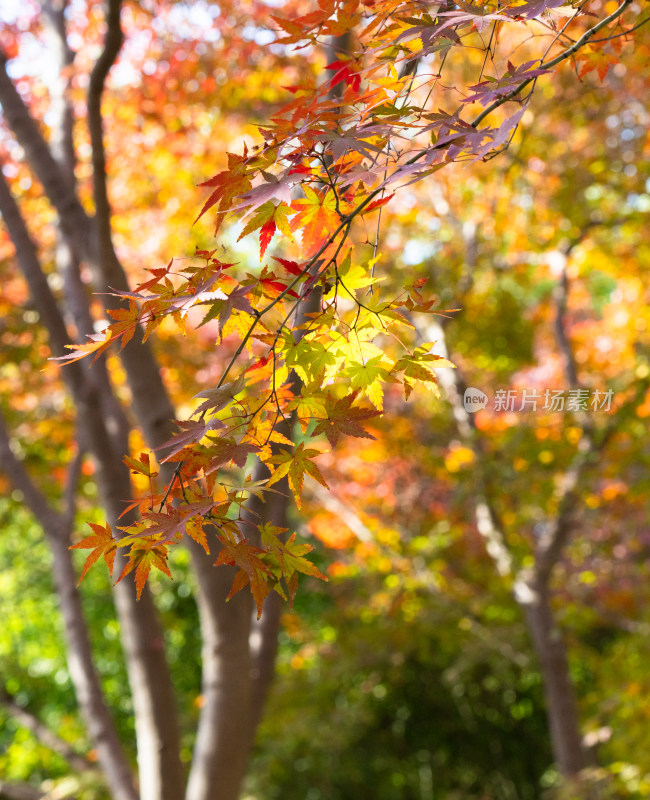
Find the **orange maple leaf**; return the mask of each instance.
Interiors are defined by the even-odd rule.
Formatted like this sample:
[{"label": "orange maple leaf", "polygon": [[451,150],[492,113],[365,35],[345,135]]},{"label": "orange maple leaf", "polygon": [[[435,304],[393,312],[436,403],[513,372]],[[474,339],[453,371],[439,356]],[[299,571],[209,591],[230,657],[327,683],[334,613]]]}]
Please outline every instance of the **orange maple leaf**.
[{"label": "orange maple leaf", "polygon": [[265,551],[244,541],[232,541],[225,542],[214,565],[226,564],[239,567],[227,599],[229,599],[250,582],[251,589],[257,608],[259,618],[262,612],[263,603],[270,590],[267,581],[267,576],[271,577],[271,572],[261,559],[259,555],[264,555]]},{"label": "orange maple leaf", "polygon": [[306,197],[302,199],[292,202],[292,209],[297,212],[290,222],[292,232],[302,229],[302,248],[304,255],[308,257],[316,253],[324,242],[340,224],[340,219],[336,205],[336,197],[331,190],[320,192],[306,185],[303,187]]},{"label": "orange maple leaf", "polygon": [[117,546],[117,540],[113,537],[110,525],[103,526],[95,523],[88,523],[94,532],[94,534],[71,546],[69,549],[87,549],[92,548],[92,552],[88,555],[77,585],[79,585],[92,565],[103,555],[110,573],[112,572]]},{"label": "orange maple leaf", "polygon": [[116,584],[135,569],[135,581],[138,601],[139,600],[152,567],[155,567],[171,578],[172,576],[167,565],[167,547],[157,543],[156,539],[150,538],[137,540],[132,544],[128,561],[118,579]]}]

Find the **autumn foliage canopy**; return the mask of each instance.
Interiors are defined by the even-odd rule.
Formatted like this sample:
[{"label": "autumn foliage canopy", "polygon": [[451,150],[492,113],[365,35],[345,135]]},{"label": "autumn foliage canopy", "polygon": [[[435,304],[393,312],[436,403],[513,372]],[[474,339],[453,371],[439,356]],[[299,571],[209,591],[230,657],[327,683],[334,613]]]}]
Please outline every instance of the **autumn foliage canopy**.
[{"label": "autumn foliage canopy", "polygon": [[566,63],[581,76],[595,69],[603,78],[636,22],[625,18],[633,0],[605,4],[599,17],[583,4],[552,0],[401,2],[396,0],[320,0],[317,6],[274,18],[280,45],[301,49],[333,42],[325,79],[287,86],[287,103],[259,128],[258,144],[227,155],[227,167],[203,183],[207,197],[199,216],[212,215],[216,237],[229,225],[239,224],[241,238],[251,236],[259,240],[259,266],[243,268],[216,239],[214,250],[200,250],[189,260],[180,252],[165,266],[150,267],[148,277],[131,292],[118,292],[124,304],[110,312],[113,322],[83,345],[73,345],[66,361],[99,356],[114,344],[124,348],[139,325],[148,337],[169,317],[181,332],[207,325],[230,358],[216,386],[197,395],[193,414],[176,422],[179,431],[158,451],[124,459],[145,490],[135,501],[140,519],[117,530],[94,523],[92,533],[73,547],[91,550],[82,575],[102,556],[111,569],[117,548],[127,548],[129,557],[120,577],[133,572],[140,592],[153,566],[168,574],[168,550],[188,535],[207,550],[206,528],[213,526],[222,545],[215,563],[238,567],[230,595],[249,584],[260,614],[269,591],[292,600],[301,574],[324,577],[306,557],[311,547],[271,524],[258,525],[243,513],[250,496],[290,491],[299,508],[305,475],[326,486],[317,458],[344,437],[373,438],[366,424],[382,413],[385,388],[398,383],[407,399],[415,388],[438,393],[437,369],[454,367],[427,342],[415,346],[411,332],[416,315],[449,314],[428,291],[424,281],[403,276],[403,289],[390,297],[381,291],[381,213],[394,194],[415,181],[430,180],[451,163],[493,159],[507,148],[541,84]]}]

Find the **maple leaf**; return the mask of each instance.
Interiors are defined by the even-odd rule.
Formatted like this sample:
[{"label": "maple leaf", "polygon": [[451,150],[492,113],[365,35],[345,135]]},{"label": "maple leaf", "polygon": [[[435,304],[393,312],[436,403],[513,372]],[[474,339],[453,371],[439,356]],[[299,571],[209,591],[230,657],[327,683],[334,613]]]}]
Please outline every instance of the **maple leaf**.
[{"label": "maple leaf", "polygon": [[328,393],[326,405],[327,417],[319,422],[314,431],[314,435],[324,433],[332,446],[336,446],[342,433],[353,437],[374,439],[376,438],[361,427],[360,422],[381,415],[380,410],[355,407],[351,407],[358,394],[358,390],[338,400]]},{"label": "maple leaf", "polygon": [[68,344],[64,346],[73,352],[66,355],[57,357],[51,357],[50,360],[64,362],[69,364],[84,358],[89,355],[95,354],[91,364],[94,364],[98,357],[111,346],[115,339],[111,331],[111,327],[109,324],[102,332],[95,334],[90,334],[87,336],[88,342],[77,344]]},{"label": "maple leaf", "polygon": [[311,337],[303,336],[295,345],[292,340],[285,354],[286,365],[294,369],[303,382],[309,383],[323,375],[327,367],[336,366],[337,360],[334,354],[327,349],[324,344]]},{"label": "maple leaf", "polygon": [[120,348],[124,348],[132,338],[139,320],[139,310],[137,305],[133,300],[129,300],[129,305],[128,309],[122,308],[112,309],[108,309],[107,313],[117,322],[111,323],[110,327],[111,335],[113,339],[121,338]]},{"label": "maple leaf", "polygon": [[134,473],[141,474],[149,478],[152,478],[158,475],[158,471],[152,470],[150,462],[150,453],[141,453],[139,459],[127,456],[123,459],[123,463]]},{"label": "maple leaf", "polygon": [[550,70],[542,68],[531,68],[538,61],[530,61],[517,67],[508,62],[506,73],[500,78],[489,78],[469,88],[475,93],[465,98],[462,102],[467,103],[478,101],[485,105],[491,103],[496,99],[505,95],[524,81],[549,73]]},{"label": "maple leaf", "polygon": [[301,182],[302,174],[293,170],[289,170],[279,176],[266,172],[261,173],[265,182],[249,190],[238,198],[240,202],[233,207],[233,211],[246,211],[244,218],[269,201],[275,199],[286,205],[291,201],[292,186],[296,183]]},{"label": "maple leaf", "polygon": [[541,15],[545,10],[556,8],[565,4],[566,0],[525,0],[522,5],[516,5],[509,9],[504,10],[504,13],[512,16],[521,17],[532,19]]},{"label": "maple leaf", "polygon": [[367,206],[361,211],[361,215],[364,215],[376,209],[385,205],[394,197],[394,193],[393,193],[382,198],[376,200],[371,203]]},{"label": "maple leaf", "polygon": [[133,541],[129,554],[129,559],[118,579],[116,584],[129,574],[135,570],[136,595],[139,600],[152,567],[156,567],[171,579],[172,576],[167,565],[167,547],[161,544],[155,539],[144,538]]},{"label": "maple leaf", "polygon": [[379,255],[366,264],[352,263],[350,250],[336,272],[337,279],[353,299],[357,290],[364,289],[376,283],[382,279],[373,277],[372,272],[372,268],[374,264],[379,259]]},{"label": "maple leaf", "polygon": [[261,540],[267,551],[277,558],[284,576],[288,579],[294,571],[319,578],[326,581],[327,579],[314,564],[303,557],[303,555],[313,550],[312,546],[306,543],[296,544],[296,533],[293,533],[285,543],[281,537],[287,529],[274,526],[268,522],[260,527]]},{"label": "maple leaf", "polygon": [[232,461],[237,466],[241,468],[245,468],[246,460],[250,454],[259,452],[260,448],[259,445],[248,442],[237,442],[231,437],[221,437],[216,439],[211,438],[212,444],[205,451],[208,458],[204,468],[205,475],[209,475],[222,466]]},{"label": "maple leaf", "polygon": [[616,55],[613,53],[608,54],[601,49],[594,46],[588,46],[576,56],[576,61],[580,64],[579,75],[580,79],[590,72],[596,70],[600,80],[604,80],[611,66],[615,65],[617,61]]},{"label": "maple leaf", "polygon": [[382,364],[383,356],[379,355],[364,362],[354,362],[347,367],[343,374],[350,379],[350,385],[355,389],[367,395],[370,400],[378,411],[383,411],[383,391],[381,382],[390,381],[389,371]]},{"label": "maple leaf", "polygon": [[286,283],[266,277],[260,277],[259,284],[264,289],[264,293],[272,298],[274,298],[285,292],[288,295],[297,299],[300,296],[293,290],[288,288]]},{"label": "maple leaf", "polygon": [[306,449],[302,441],[293,451],[285,450],[280,454],[268,458],[265,463],[275,465],[275,469],[268,483],[269,486],[288,476],[289,485],[298,508],[301,509],[301,496],[303,485],[304,475],[308,474],[326,488],[329,488],[318,467],[311,459],[321,454],[321,451],[314,449]]},{"label": "maple leaf", "polygon": [[209,180],[202,183],[200,186],[215,187],[212,193],[204,205],[196,220],[200,219],[213,205],[218,205],[215,235],[219,230],[223,222],[225,212],[229,210],[235,198],[245,193],[250,189],[252,184],[247,168],[248,156],[246,146],[243,155],[228,153],[228,169],[218,174]]},{"label": "maple leaf", "polygon": [[410,396],[414,385],[419,382],[426,388],[434,393],[436,397],[440,397],[437,378],[426,364],[434,368],[455,367],[453,363],[441,356],[430,352],[435,343],[428,342],[419,346],[413,353],[403,357],[396,362],[391,370],[391,374],[403,372],[404,376],[403,382],[406,399]]},{"label": "maple leaf", "polygon": [[293,241],[292,234],[287,215],[295,213],[287,204],[282,202],[276,205],[269,200],[257,209],[254,215],[248,222],[240,235],[238,240],[260,228],[260,258],[263,259],[266,250],[277,228],[282,233]]},{"label": "maple leaf", "polygon": [[73,545],[68,549],[92,549],[92,552],[88,555],[78,582],[79,585],[92,565],[102,556],[103,556],[110,573],[112,573],[115,556],[118,545],[117,540],[113,536],[110,525],[103,526],[95,523],[88,523],[94,532],[94,534]]},{"label": "maple leaf", "polygon": [[246,540],[238,541],[233,537],[223,541],[223,547],[214,563],[215,567],[222,564],[240,567],[238,573],[236,574],[227,599],[229,599],[250,582],[251,591],[257,607],[258,619],[261,615],[264,601],[270,590],[267,579],[273,576],[269,568],[262,560],[260,556],[265,554],[265,550],[250,544]]},{"label": "maple leaf", "polygon": [[198,327],[202,326],[214,319],[218,319],[219,335],[223,336],[223,331],[234,310],[236,309],[252,315],[254,313],[247,296],[254,287],[251,285],[239,285],[223,300],[218,300],[211,305],[211,309],[205,316]]},{"label": "maple leaf", "polygon": [[[320,386],[316,383],[308,387],[303,388],[302,393],[289,403],[288,408],[289,411],[295,410],[299,422],[303,431],[306,431],[313,418],[321,419],[327,416],[326,400],[319,390]],[[315,385],[317,385],[316,390],[311,389]]]},{"label": "maple leaf", "polygon": [[[210,512],[217,504],[212,498],[202,498],[201,500],[170,508],[164,513],[148,512],[142,516],[154,524],[145,530],[148,537],[156,536],[156,541],[162,544],[176,540],[180,540],[185,533],[191,533],[188,529],[188,522],[193,519],[200,519]],[[201,543],[204,548],[208,553],[204,531],[193,528],[192,533],[196,534],[193,538]]]},{"label": "maple leaf", "polygon": [[216,412],[226,407],[235,397],[239,393],[245,388],[246,379],[243,373],[237,380],[229,382],[220,387],[216,387],[212,389],[205,390],[196,394],[193,398],[206,398],[204,402],[198,406],[194,413],[197,414],[205,413],[209,410]]},{"label": "maple leaf", "polygon": [[[337,368],[351,362],[364,362],[377,356],[383,356],[383,351],[369,340],[376,338],[379,333],[384,332],[370,327],[360,329],[353,329],[346,334],[334,332],[331,335],[331,350],[337,354]],[[328,371],[328,377],[334,374]]]},{"label": "maple leaf", "polygon": [[304,255],[308,257],[316,253],[323,243],[339,225],[340,221],[336,206],[336,197],[331,190],[320,192],[307,185],[303,185],[305,198],[293,202],[291,207],[297,213],[290,223],[290,227],[292,231],[302,230],[302,247]]},{"label": "maple leaf", "polygon": [[298,276],[302,275],[304,271],[304,267],[301,267],[297,262],[273,256],[273,259],[278,262],[291,274]]},{"label": "maple leaf", "polygon": [[[320,137],[325,141],[330,141],[330,151],[334,162],[338,162],[343,156],[356,153],[356,163],[360,162],[358,156],[374,161],[380,153],[385,152],[385,140],[379,139],[379,144],[369,140],[378,138],[363,129],[351,128],[342,133],[325,133]],[[373,172],[373,182],[376,176]]]},{"label": "maple leaf", "polygon": [[157,450],[170,449],[163,461],[167,461],[186,446],[199,443],[204,437],[208,431],[224,427],[224,423],[214,416],[211,420],[200,419],[198,420],[183,420],[174,422],[182,429],[182,432],[175,435],[155,449]]},{"label": "maple leaf", "polygon": [[350,66],[351,62],[337,60],[326,66],[327,70],[336,70],[329,83],[331,89],[341,82],[345,82],[347,86],[352,88],[354,92],[358,92],[361,82],[361,77],[358,72],[354,71]]}]

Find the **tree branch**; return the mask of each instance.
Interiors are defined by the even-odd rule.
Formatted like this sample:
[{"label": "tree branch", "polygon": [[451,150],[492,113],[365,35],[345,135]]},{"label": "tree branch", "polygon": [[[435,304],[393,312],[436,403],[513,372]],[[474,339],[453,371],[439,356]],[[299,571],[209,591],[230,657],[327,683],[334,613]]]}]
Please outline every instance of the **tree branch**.
[{"label": "tree branch", "polygon": [[217,549],[216,535],[209,538],[213,556],[207,557],[196,541],[188,541],[198,582],[197,604],[199,609],[202,643],[202,671],[201,690],[202,702],[186,795],[189,800],[237,800],[252,744],[251,724],[251,663],[249,641],[252,603],[250,593],[240,592],[226,602],[235,571],[228,567],[215,568],[213,564]]},{"label": "tree branch", "polygon": [[[43,272],[35,244],[28,231],[16,202],[0,168],[0,212],[15,248],[18,265],[26,280],[30,294],[41,320],[48,332],[51,351],[58,356],[66,355],[66,343],[71,340],[56,300]],[[102,413],[102,398],[88,373],[88,369],[75,362],[62,370],[62,376],[72,394],[85,435],[85,439],[93,453],[102,453],[103,457],[98,460],[101,478],[110,483],[115,476],[115,465],[108,457],[112,452],[120,461],[125,449],[125,435],[120,426],[121,421],[108,416],[105,420]],[[113,424],[116,433],[112,436],[106,428],[107,424]]]},{"label": "tree branch", "polygon": [[103,119],[101,111],[101,101],[107,77],[118,56],[124,39],[120,22],[121,0],[106,0],[106,19],[107,29],[104,41],[104,49],[94,66],[90,77],[87,102],[88,114],[88,122],[92,151],[93,177],[93,187],[99,243],[99,255],[104,273],[111,262],[117,260],[112,240],[111,227],[111,210],[108,197],[106,163],[104,142]]},{"label": "tree branch", "polygon": [[46,800],[46,794],[40,790],[26,783],[8,782],[0,779],[0,800]]},{"label": "tree branch", "polygon": [[0,701],[15,720],[23,727],[31,731],[42,744],[65,759],[72,768],[78,772],[83,772],[97,769],[97,765],[75,751],[70,743],[61,738],[43,723],[39,718],[16,703],[12,695],[0,688]]},{"label": "tree branch", "polygon": [[566,378],[570,387],[574,389],[579,387],[575,358],[566,327],[566,319],[569,290],[569,282],[567,268],[567,255],[561,252],[558,256],[562,259],[561,268],[561,273],[557,284],[553,291],[553,298],[555,306],[555,317],[554,324],[556,341],[564,359]]},{"label": "tree branch", "polygon": [[95,227],[94,220],[88,217],[69,182],[42,135],[29,110],[20,96],[6,70],[7,60],[6,54],[0,50],[0,100],[5,118],[25,152],[28,160],[60,218],[65,237],[78,259],[87,258],[92,264],[97,262]]},{"label": "tree branch", "polygon": [[[594,35],[619,17],[635,0],[623,0],[617,9],[587,31],[571,46],[554,58],[546,62],[540,61],[539,68],[551,69],[570,57],[587,44]],[[537,78],[527,78],[508,93],[485,108],[475,119],[471,124],[476,128],[490,113],[518,95]]]},{"label": "tree branch", "polygon": [[93,661],[87,625],[84,617],[70,550],[70,530],[66,526],[64,518],[52,509],[44,495],[33,483],[22,463],[14,454],[11,448],[9,435],[3,416],[0,414],[0,461],[13,484],[22,491],[29,507],[45,531],[53,554],[53,574],[63,620],[67,644],[66,652],[69,670],[79,705],[92,742],[97,750],[99,763],[116,800],[138,800],[131,771],[125,756],[110,713],[104,699],[99,679]]},{"label": "tree branch", "polygon": [[75,176],[74,171],[76,160],[73,139],[74,116],[72,107],[67,98],[70,83],[69,72],[66,76],[64,71],[74,63],[74,53],[67,43],[65,13],[69,0],[39,0],[44,13],[44,27],[52,44],[51,50],[56,58],[57,68],[47,75],[50,97],[50,111],[53,118],[51,141],[52,154],[59,164],[63,173],[68,177],[71,187],[75,186]]},{"label": "tree branch", "polygon": [[569,468],[562,478],[556,493],[558,508],[555,517],[548,525],[539,542],[536,555],[535,572],[538,583],[543,584],[548,583],[553,570],[569,540],[573,527],[573,520],[578,498],[578,488],[585,472],[596,463],[612,437],[622,425],[628,413],[632,412],[642,401],[648,388],[650,382],[647,378],[636,383],[634,393],[626,403],[614,413],[609,423],[598,434],[589,427],[583,427],[583,434],[578,443],[577,451]]}]

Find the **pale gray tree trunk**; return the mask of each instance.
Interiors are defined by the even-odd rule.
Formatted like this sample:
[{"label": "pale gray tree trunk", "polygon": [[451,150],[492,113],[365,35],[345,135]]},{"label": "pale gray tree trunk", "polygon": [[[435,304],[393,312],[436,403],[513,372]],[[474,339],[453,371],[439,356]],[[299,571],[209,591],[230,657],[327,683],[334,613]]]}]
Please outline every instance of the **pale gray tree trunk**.
[{"label": "pale gray tree trunk", "polygon": [[579,724],[579,716],[574,687],[571,680],[565,638],[554,617],[548,585],[532,583],[517,586],[516,596],[525,614],[542,674],[554,758],[562,775],[574,780],[587,767],[587,759]]}]

